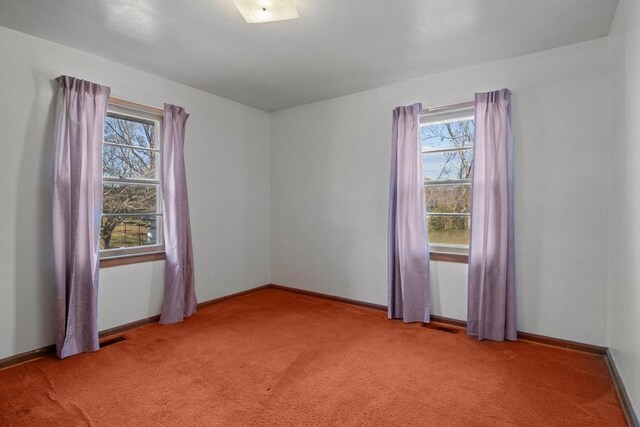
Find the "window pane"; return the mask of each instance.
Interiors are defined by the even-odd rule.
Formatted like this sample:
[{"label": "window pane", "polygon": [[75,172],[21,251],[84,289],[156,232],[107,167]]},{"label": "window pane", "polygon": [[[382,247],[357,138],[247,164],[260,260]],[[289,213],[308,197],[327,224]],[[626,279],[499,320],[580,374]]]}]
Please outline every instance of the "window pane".
[{"label": "window pane", "polygon": [[152,121],[120,116],[116,114],[109,113],[105,122],[104,139],[107,142],[135,147],[156,148],[155,143],[155,123]]},{"label": "window pane", "polygon": [[440,245],[469,246],[469,232],[470,218],[467,216],[427,216],[429,243],[432,245]]},{"label": "window pane", "polygon": [[103,213],[120,213],[124,214],[137,213],[149,213],[156,214],[158,205],[157,205],[159,185],[145,185],[103,184]]},{"label": "window pane", "polygon": [[440,185],[436,186],[425,186],[425,204],[427,212],[442,213],[470,213],[471,199],[471,185]]},{"label": "window pane", "polygon": [[422,126],[420,136],[422,149],[444,149],[455,148],[472,147],[473,145],[475,128],[473,120],[464,120],[450,123],[429,125]]},{"label": "window pane", "polygon": [[159,244],[159,230],[161,226],[161,218],[157,216],[154,215],[150,216],[102,216],[100,235],[100,249],[110,249],[123,248],[137,246],[146,246]]},{"label": "window pane", "polygon": [[103,177],[112,178],[141,179],[148,179],[153,180],[157,179],[156,174],[156,164],[157,152],[146,150],[135,149],[125,146],[105,145],[103,147]]},{"label": "window pane", "polygon": [[472,170],[473,150],[467,148],[467,150],[432,153],[426,153],[422,154],[423,170],[423,174],[425,178],[425,182],[432,181],[460,180],[467,179],[471,179],[472,175]]}]

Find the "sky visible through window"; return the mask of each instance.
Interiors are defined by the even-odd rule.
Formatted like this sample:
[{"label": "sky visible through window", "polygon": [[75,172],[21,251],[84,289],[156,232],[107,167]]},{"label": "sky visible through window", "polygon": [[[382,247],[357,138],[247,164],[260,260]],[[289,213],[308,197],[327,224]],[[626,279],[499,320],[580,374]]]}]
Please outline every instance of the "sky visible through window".
[{"label": "sky visible through window", "polygon": [[110,113],[106,119],[103,150],[103,213],[100,232],[100,249],[111,249],[155,245],[160,243],[158,229],[160,225],[159,208],[159,197],[160,190],[157,169],[158,148],[155,135],[157,126],[154,121],[142,120]]},{"label": "sky visible through window", "polygon": [[429,239],[431,245],[452,249],[460,249],[468,247],[469,239],[471,188],[470,181],[472,177],[473,146],[475,127],[472,119],[463,120],[422,126],[420,135],[422,152],[422,162],[425,190],[425,202]]},{"label": "sky visible through window", "polygon": [[[421,146],[423,150],[432,150],[462,148],[472,148],[475,129],[473,119],[464,121],[444,124],[429,125],[421,127]],[[426,179],[436,181],[470,179],[470,167],[473,157],[472,149],[458,152],[446,152],[434,153],[423,157],[423,173]]]}]

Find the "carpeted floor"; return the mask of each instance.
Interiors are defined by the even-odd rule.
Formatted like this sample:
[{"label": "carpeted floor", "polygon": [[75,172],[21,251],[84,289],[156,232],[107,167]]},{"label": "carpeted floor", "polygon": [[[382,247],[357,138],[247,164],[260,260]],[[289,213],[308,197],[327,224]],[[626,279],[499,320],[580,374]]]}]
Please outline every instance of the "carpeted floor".
[{"label": "carpeted floor", "polygon": [[169,326],[151,325],[126,333],[128,340],[107,346],[96,353],[75,356],[61,361],[48,357],[0,371],[0,426],[102,425],[109,426],[261,425],[266,426],[312,425],[437,426],[476,425],[607,426],[626,425],[603,358],[527,342],[507,343],[479,342],[461,332],[454,334],[386,319],[385,313],[279,290],[267,289],[202,309],[184,323]]}]

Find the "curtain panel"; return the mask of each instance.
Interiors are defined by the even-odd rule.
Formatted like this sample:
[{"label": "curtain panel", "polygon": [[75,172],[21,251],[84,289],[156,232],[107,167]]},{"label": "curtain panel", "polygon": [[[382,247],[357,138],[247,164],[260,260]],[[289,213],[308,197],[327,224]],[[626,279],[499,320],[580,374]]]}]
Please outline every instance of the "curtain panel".
[{"label": "curtain panel", "polygon": [[197,303],[195,294],[193,253],[184,154],[185,132],[186,122],[189,116],[182,107],[165,104],[164,109],[164,128],[162,146],[162,177],[164,239],[166,255],[165,272],[165,288],[164,301],[161,313],[160,323],[165,324],[179,322],[195,312]]},{"label": "curtain panel", "polygon": [[398,107],[393,111],[392,141],[388,241],[388,318],[401,318],[405,322],[429,322],[430,314],[430,280],[428,240],[427,241],[423,180],[419,136],[420,129],[419,118],[421,104],[415,104],[410,106]]},{"label": "curtain panel", "polygon": [[479,339],[489,339],[499,341],[517,339],[516,324],[514,225],[513,141],[511,118],[511,93],[507,88],[497,91],[475,94],[475,122],[476,130],[473,171],[471,221],[471,232],[468,285],[468,334],[477,335]]},{"label": "curtain panel", "polygon": [[68,76],[61,76],[56,79],[58,86],[55,127],[55,154],[53,204],[53,229],[56,294],[56,345],[58,357],[63,358],[79,353],[98,350],[97,307],[99,272],[99,232],[102,207],[102,141],[110,88]]}]

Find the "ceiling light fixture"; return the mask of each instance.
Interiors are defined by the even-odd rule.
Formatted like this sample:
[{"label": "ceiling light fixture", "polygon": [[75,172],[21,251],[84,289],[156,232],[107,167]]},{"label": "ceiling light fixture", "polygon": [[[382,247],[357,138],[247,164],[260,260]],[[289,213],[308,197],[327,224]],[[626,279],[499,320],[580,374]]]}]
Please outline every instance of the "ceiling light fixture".
[{"label": "ceiling light fixture", "polygon": [[247,23],[261,23],[285,20],[294,19],[300,17],[293,4],[293,0],[233,0],[233,2]]}]

